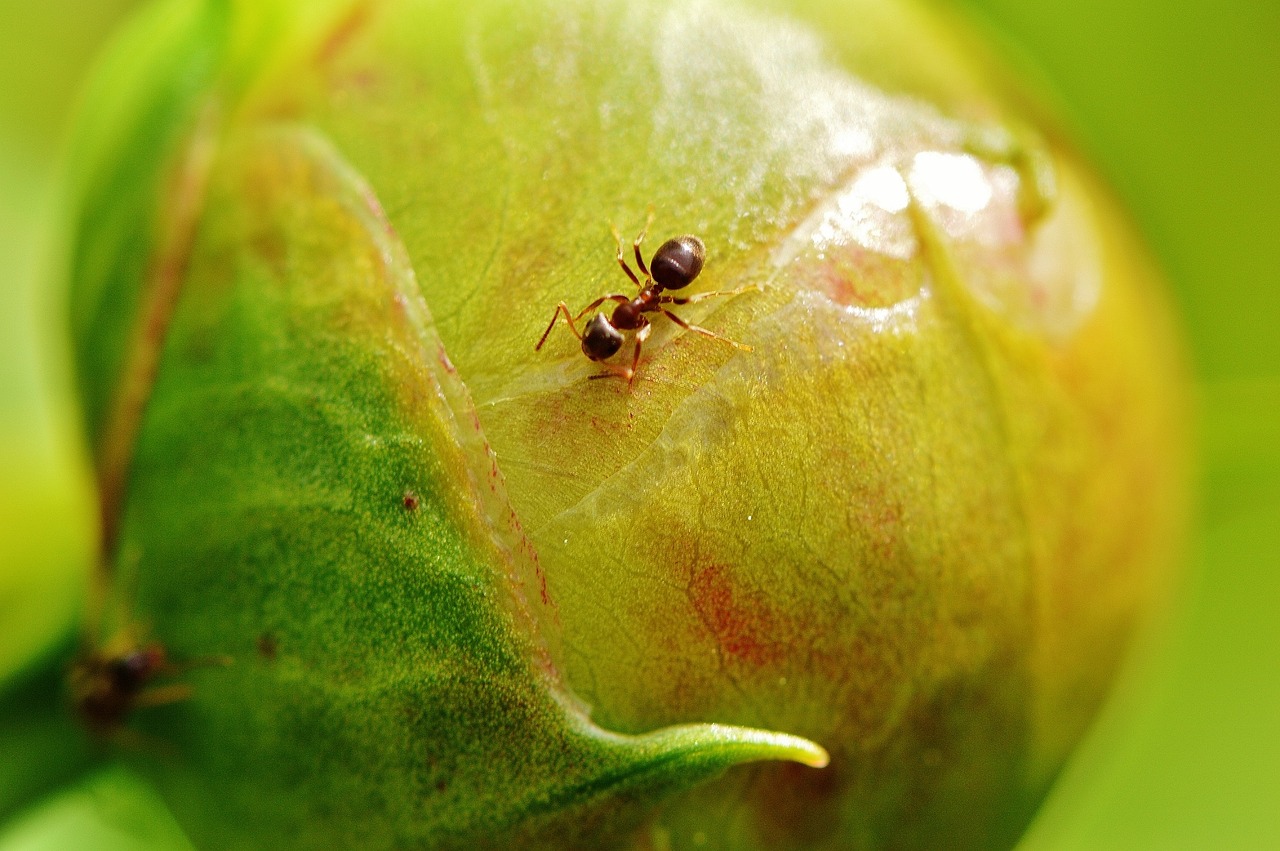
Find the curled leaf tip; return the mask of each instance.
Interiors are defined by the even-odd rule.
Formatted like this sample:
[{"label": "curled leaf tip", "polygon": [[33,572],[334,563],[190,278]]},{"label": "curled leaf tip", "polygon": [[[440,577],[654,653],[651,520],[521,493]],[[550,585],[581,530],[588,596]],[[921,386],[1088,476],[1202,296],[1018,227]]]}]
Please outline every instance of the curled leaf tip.
[{"label": "curled leaf tip", "polygon": [[644,755],[640,760],[669,765],[674,772],[683,767],[692,773],[701,770],[708,774],[740,764],[767,761],[790,761],[816,768],[826,767],[830,760],[827,751],[815,742],[795,735],[756,728],[719,724],[694,724],[669,727],[640,737],[624,737],[630,745],[639,747]]},{"label": "curled leaf tip", "polygon": [[743,761],[760,761],[771,760],[796,762],[815,768],[824,768],[831,762],[828,752],[819,744],[799,736],[754,728],[715,724],[705,726],[706,735],[743,754]]}]

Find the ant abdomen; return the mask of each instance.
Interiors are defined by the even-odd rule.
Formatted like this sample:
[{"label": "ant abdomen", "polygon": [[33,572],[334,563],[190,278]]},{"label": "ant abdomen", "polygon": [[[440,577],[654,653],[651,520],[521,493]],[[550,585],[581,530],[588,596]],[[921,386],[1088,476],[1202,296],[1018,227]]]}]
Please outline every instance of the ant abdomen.
[{"label": "ant abdomen", "polygon": [[687,286],[701,273],[705,260],[705,245],[696,235],[683,235],[669,240],[662,244],[655,253],[650,264],[650,273],[652,278],[661,288],[676,290]]}]

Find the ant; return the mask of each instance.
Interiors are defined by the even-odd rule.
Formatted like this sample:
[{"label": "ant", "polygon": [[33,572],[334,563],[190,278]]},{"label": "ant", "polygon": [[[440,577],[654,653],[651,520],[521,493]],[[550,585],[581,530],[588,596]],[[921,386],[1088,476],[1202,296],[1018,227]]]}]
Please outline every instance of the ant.
[{"label": "ant", "polygon": [[80,716],[93,732],[104,736],[121,730],[128,715],[135,709],[167,705],[191,699],[194,695],[194,688],[188,684],[153,685],[153,681],[160,677],[176,675],[199,665],[227,665],[231,660],[225,657],[215,657],[182,665],[175,664],[169,657],[164,647],[158,643],[137,644],[122,636],[101,649],[81,657],[74,662],[69,673],[69,683],[72,699]]},{"label": "ant", "polygon": [[[696,235],[685,235],[669,239],[657,249],[647,267],[639,249],[653,220],[652,211],[645,226],[632,243],[635,259],[644,278],[643,283],[627,264],[620,235],[616,227],[611,228],[617,247],[616,259],[624,272],[641,291],[634,297],[621,294],[606,295],[592,301],[574,317],[565,302],[560,302],[546,330],[534,349],[540,350],[562,313],[575,337],[580,340],[583,353],[592,361],[601,362],[618,353],[624,342],[623,331],[634,331],[635,346],[630,368],[601,364],[610,372],[590,377],[595,378],[620,377],[632,385],[640,358],[642,346],[653,327],[644,313],[660,313],[680,327],[726,343],[744,351],[752,351],[751,347],[687,322],[663,306],[691,304],[714,296],[731,296],[760,288],[754,285],[728,291],[703,293],[688,297],[665,296],[664,291],[681,289],[689,285],[701,273],[705,260],[705,245]],[[600,311],[587,322],[584,333],[580,333],[574,323],[606,301],[618,302],[610,318]]]}]

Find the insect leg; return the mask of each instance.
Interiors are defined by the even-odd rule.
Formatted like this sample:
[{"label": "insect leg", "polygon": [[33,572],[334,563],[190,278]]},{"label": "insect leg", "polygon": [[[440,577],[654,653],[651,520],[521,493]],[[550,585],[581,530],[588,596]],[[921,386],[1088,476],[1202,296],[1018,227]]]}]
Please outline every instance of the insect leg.
[{"label": "insect leg", "polygon": [[598,307],[606,301],[611,300],[619,302],[629,302],[630,298],[621,294],[613,294],[600,297],[583,308],[576,316],[570,313],[566,303],[561,301],[556,308],[551,321],[538,342],[535,346],[535,351],[540,350],[561,314],[563,314],[572,332],[580,341],[583,337],[574,324],[575,320],[581,319],[585,314]]},{"label": "insect leg", "polygon": [[631,366],[627,373],[626,377],[629,387],[633,382],[640,358],[642,345],[649,335],[652,328],[651,324],[646,323],[635,333],[635,344],[633,357]]},{"label": "insect leg", "polygon": [[212,655],[193,658],[179,663],[172,660],[167,660],[160,673],[166,676],[180,675],[196,669],[208,667],[227,667],[235,663],[233,658],[226,655]]},{"label": "insect leg", "polygon": [[180,683],[148,688],[138,693],[131,701],[134,708],[156,707],[185,701],[191,699],[194,695],[194,689],[190,684]]},{"label": "insect leg", "polygon": [[643,286],[639,279],[626,263],[621,237],[616,225],[611,225],[611,231],[615,239],[617,248],[616,255],[616,259],[622,269],[638,288]]},{"label": "insect leg", "polygon": [[625,303],[632,300],[624,294],[610,294],[599,298],[594,301],[581,310],[574,318],[575,320],[580,319],[586,314],[600,306],[604,302],[610,300],[621,303]]},{"label": "insect leg", "polygon": [[640,249],[641,244],[645,238],[654,218],[654,211],[652,205],[648,209],[647,219],[645,226],[637,236],[633,242],[633,250],[636,261],[641,271],[647,279],[651,279],[651,274],[643,259]]},{"label": "insect leg", "polygon": [[101,731],[105,734],[109,734],[114,744],[122,750],[149,755],[153,758],[173,759],[179,756],[179,751],[170,743],[154,737],[146,735],[136,730],[122,726],[117,728]]},{"label": "insect leg", "polygon": [[547,326],[547,330],[543,331],[543,337],[538,342],[538,346],[533,347],[535,352],[542,348],[553,329],[556,328],[556,320],[559,319],[559,315],[564,314],[564,318],[568,323],[568,329],[574,332],[572,336],[582,340],[582,335],[578,333],[576,328],[573,328],[573,317],[568,310],[566,303],[562,302],[556,306],[556,311],[552,316],[552,321],[548,322]]},{"label": "insect leg", "polygon": [[639,362],[642,345],[649,335],[652,326],[647,323],[637,330],[635,337],[635,345],[632,362],[630,368],[614,366],[606,363],[599,364],[609,372],[589,376],[592,379],[599,379],[617,377],[627,381],[629,386],[633,383]]},{"label": "insect leg", "polygon": [[723,296],[732,296],[751,291],[764,291],[760,285],[749,285],[732,290],[701,293],[685,297],[660,296],[659,303],[669,303],[675,305],[681,305],[699,302],[709,298]]},{"label": "insect leg", "polygon": [[710,330],[697,325],[692,324],[685,321],[675,314],[668,310],[660,307],[659,310],[677,325],[687,330],[695,332],[714,339],[722,341],[731,345],[738,349],[745,351],[752,351],[752,347],[738,342],[718,334]]},{"label": "insect leg", "polygon": [[574,320],[565,302],[561,301],[556,308],[551,321],[538,342],[535,346],[535,351],[540,350],[562,312],[572,332],[581,341],[581,335],[574,325]]}]

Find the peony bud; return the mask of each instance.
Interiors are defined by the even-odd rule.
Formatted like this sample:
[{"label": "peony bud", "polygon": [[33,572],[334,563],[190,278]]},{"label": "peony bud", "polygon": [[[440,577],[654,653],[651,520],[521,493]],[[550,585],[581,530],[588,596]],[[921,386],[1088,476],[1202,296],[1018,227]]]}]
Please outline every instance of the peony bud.
[{"label": "peony bud", "polygon": [[[209,2],[161,2],[120,42],[97,83],[75,157],[79,206],[71,281],[79,374],[102,493],[105,591],[91,629],[101,649],[78,669],[97,721],[154,780],[193,841],[205,847],[761,847],[987,846],[1013,842],[1102,700],[1140,613],[1158,596],[1176,544],[1183,496],[1181,363],[1159,279],[1114,203],[1053,127],[1032,127],[969,44],[908,2],[802,3],[792,14],[720,3]],[[614,253],[635,269],[662,241],[688,233],[706,247],[700,274],[663,306],[693,330],[655,310],[603,366],[588,359],[562,319],[534,349],[562,299],[572,314],[601,295],[636,296]],[[147,662],[122,690],[105,672],[125,659]],[[652,230],[635,252],[608,225],[638,232],[653,208]]]}]

